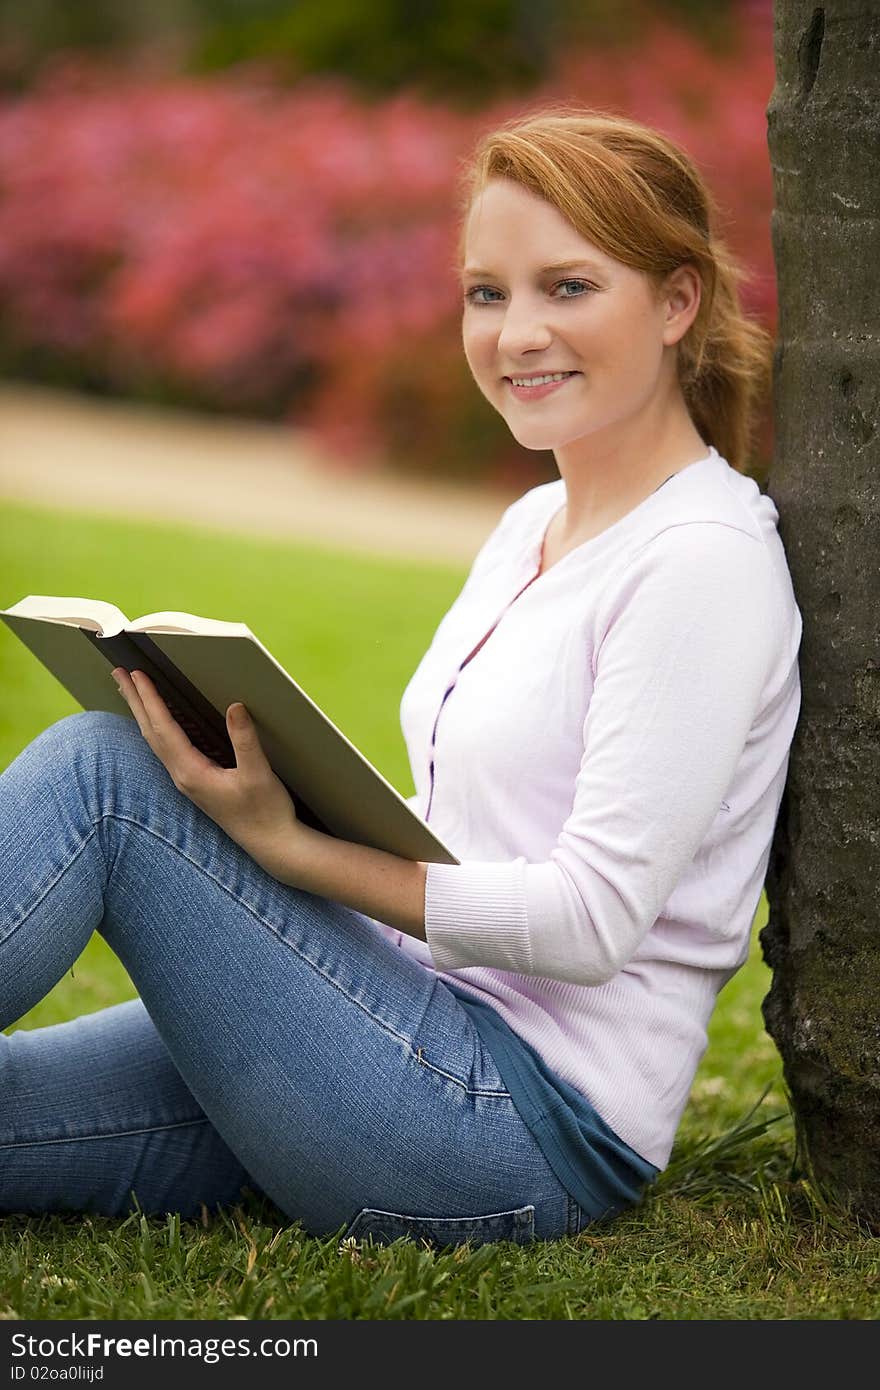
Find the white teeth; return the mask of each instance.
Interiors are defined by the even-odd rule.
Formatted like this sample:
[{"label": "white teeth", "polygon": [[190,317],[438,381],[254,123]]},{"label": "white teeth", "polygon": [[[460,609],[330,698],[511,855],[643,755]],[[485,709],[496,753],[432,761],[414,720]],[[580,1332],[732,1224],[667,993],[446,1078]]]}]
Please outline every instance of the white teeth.
[{"label": "white teeth", "polygon": [[550,374],[532,378],[521,378],[511,377],[512,384],[519,386],[537,386],[563,380],[575,373],[572,372],[566,372],[562,373]]}]

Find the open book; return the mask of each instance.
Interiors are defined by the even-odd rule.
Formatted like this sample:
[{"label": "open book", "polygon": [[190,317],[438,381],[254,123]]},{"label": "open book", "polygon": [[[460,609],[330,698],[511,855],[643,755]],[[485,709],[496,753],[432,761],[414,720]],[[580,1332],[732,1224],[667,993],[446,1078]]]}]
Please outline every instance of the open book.
[{"label": "open book", "polygon": [[3,621],[86,710],[104,710],[134,718],[109,675],[116,666],[145,671],[193,744],[223,767],[235,767],[234,751],[226,730],[225,711],[232,702],[242,701],[252,717],[270,766],[289,791],[301,822],[340,838],[381,849],[411,860],[455,864],[459,862],[404,799],[297,684],[246,625],[171,611],[151,613],[131,621],[113,604],[84,598],[32,595],[0,612]]}]

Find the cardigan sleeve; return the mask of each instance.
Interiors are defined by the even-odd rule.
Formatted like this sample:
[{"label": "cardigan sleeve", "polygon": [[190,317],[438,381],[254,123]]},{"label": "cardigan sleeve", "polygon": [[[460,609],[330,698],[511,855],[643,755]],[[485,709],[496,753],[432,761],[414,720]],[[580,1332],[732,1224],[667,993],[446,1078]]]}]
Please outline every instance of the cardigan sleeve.
[{"label": "cardigan sleeve", "polygon": [[472,862],[428,865],[425,894],[426,938],[437,970],[450,971],[483,966],[583,985],[600,985],[614,976],[634,954],[700,846],[720,808],[761,705],[781,636],[772,564],[760,538],[720,523],[704,522],[670,526],[641,548],[608,586],[597,611],[592,690],[583,726],[583,749],[571,809],[547,861]]}]

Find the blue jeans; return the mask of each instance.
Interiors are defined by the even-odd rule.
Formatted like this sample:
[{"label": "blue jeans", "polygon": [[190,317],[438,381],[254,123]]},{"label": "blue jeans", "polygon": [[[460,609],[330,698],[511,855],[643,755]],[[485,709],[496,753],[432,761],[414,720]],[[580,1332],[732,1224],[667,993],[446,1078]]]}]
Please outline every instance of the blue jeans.
[{"label": "blue jeans", "polygon": [[97,929],[122,961],[140,997],[51,1027],[0,1034],[0,1212],[85,1211],[116,1217],[133,1210],[132,1192],[144,1212],[189,1215],[240,1199],[244,1187],[265,1195],[311,1235],[372,1235],[377,1243],[407,1235],[439,1245],[553,1239],[576,1233],[592,1218],[561,1185],[517,1111],[467,1012],[443,982],[393,944],[363,915],[275,880],[180,792],[128,716],[93,711],[64,717],[41,734],[0,775],[0,1029],[13,1024],[63,977]]}]

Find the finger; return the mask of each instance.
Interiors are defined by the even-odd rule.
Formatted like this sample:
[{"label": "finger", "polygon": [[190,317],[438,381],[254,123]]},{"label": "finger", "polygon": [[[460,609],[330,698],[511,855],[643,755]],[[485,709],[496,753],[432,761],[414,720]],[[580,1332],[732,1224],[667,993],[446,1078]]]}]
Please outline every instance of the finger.
[{"label": "finger", "polygon": [[256,727],[245,706],[240,702],[235,702],[227,708],[226,715],[227,727],[235,754],[237,767],[241,770],[262,772],[269,764],[259,739]]},{"label": "finger", "polygon": [[152,726],[143,705],[138,692],[128,672],[122,667],[114,668],[112,674],[119,690],[126,702],[142,733],[149,743],[153,733]]},{"label": "finger", "polygon": [[240,701],[236,701],[234,705],[229,705],[227,712],[227,728],[236,752],[242,752],[248,759],[262,754],[261,742],[252,718]]},{"label": "finger", "polygon": [[142,671],[132,671],[131,678],[135,694],[153,731],[172,747],[192,747],[189,739],[172,715],[151,679]]},{"label": "finger", "polygon": [[126,695],[146,739],[177,783],[192,783],[193,778],[216,774],[219,769],[213,761],[194,747],[187,735],[174,718],[150,678],[142,671],[133,671],[130,676]]},{"label": "finger", "polygon": [[242,702],[236,702],[227,708],[226,721],[236,760],[236,774],[239,780],[238,786],[253,798],[257,798],[262,807],[272,807],[279,817],[287,816],[287,824],[290,819],[297,820],[296,808],[288,790],[275,773],[262,745],[256,723]]}]

